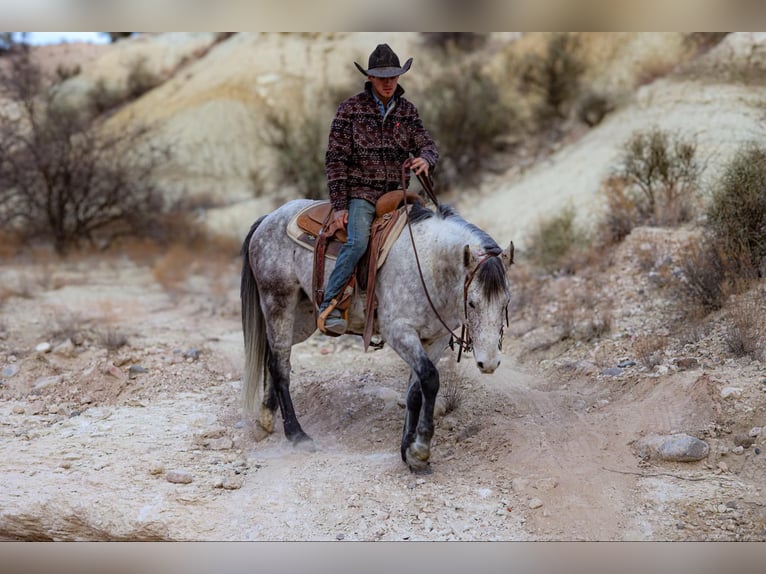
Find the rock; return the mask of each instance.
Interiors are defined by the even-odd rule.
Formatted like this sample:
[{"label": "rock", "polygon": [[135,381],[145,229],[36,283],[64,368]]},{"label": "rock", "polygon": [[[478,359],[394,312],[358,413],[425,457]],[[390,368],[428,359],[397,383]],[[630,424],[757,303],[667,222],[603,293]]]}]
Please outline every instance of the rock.
[{"label": "rock", "polygon": [[345,534],[343,533],[338,533],[336,536],[336,540],[341,541],[345,539]]},{"label": "rock", "polygon": [[46,353],[50,351],[51,347],[50,343],[46,342],[41,342],[43,343],[39,343],[35,348],[35,351],[39,353]]},{"label": "rock", "polygon": [[146,373],[149,371],[141,365],[131,365],[128,369],[128,374],[131,379],[134,378],[140,374]]},{"label": "rock", "polygon": [[720,471],[725,473],[728,472],[729,472],[729,468],[727,464],[725,462],[721,461],[717,464],[717,467]]},{"label": "rock", "polygon": [[528,506],[531,509],[537,509],[542,507],[543,505],[543,501],[538,498],[534,498],[529,501]]},{"label": "rock", "polygon": [[210,439],[204,444],[205,448],[212,450],[228,450],[233,448],[233,440],[229,437],[219,437],[221,438]]},{"label": "rock", "polygon": [[742,393],[742,389],[737,387],[732,387],[728,386],[721,389],[720,395],[723,399],[732,398],[737,398],[741,397]]},{"label": "rock", "polygon": [[169,482],[179,484],[187,484],[191,483],[193,479],[191,474],[189,472],[182,470],[171,470],[166,473],[166,480]]},{"label": "rock", "polygon": [[549,477],[547,478],[543,478],[537,481],[534,485],[536,489],[543,491],[547,491],[555,489],[559,485],[558,481],[555,478]]},{"label": "rock", "polygon": [[46,388],[61,382],[62,378],[61,376],[50,376],[37,379],[33,385],[32,392],[40,392]]},{"label": "rock", "polygon": [[636,365],[636,362],[632,360],[624,360],[619,362],[617,366],[620,368],[624,368],[631,367]]},{"label": "rock", "polygon": [[744,447],[742,446],[736,446],[731,451],[733,454],[740,455],[744,453]]},{"label": "rock", "polygon": [[2,369],[2,376],[5,377],[11,377],[18,373],[19,369],[20,368],[16,365],[8,365]]},{"label": "rock", "polygon": [[235,490],[239,489],[243,486],[244,482],[244,477],[241,475],[234,474],[223,477],[222,482],[222,488],[226,490]]},{"label": "rock", "polygon": [[692,357],[686,358],[680,358],[675,361],[675,364],[679,370],[688,370],[695,369],[699,367],[699,363],[697,359]]},{"label": "rock", "polygon": [[672,435],[659,435],[653,434],[643,438],[637,443],[638,455],[644,459],[657,458],[661,460],[673,462],[690,462],[702,460],[708,456],[710,448],[708,444],[701,440],[686,434],[680,433]]},{"label": "rock", "polygon": [[189,349],[183,352],[183,357],[187,359],[191,359],[193,361],[198,360],[201,354],[201,352],[197,349],[192,348],[194,349]]},{"label": "rock", "polygon": [[111,376],[119,380],[125,380],[125,374],[117,367],[113,363],[108,363],[103,369],[103,373]]},{"label": "rock", "polygon": [[67,340],[59,344],[53,348],[53,353],[60,356],[68,357],[72,357],[75,350],[75,346],[71,339],[65,339]]},{"label": "rock", "polygon": [[25,408],[19,405],[15,405],[12,410],[12,413],[15,414],[24,414],[25,412]]},{"label": "rock", "polygon": [[755,438],[759,436],[762,432],[762,427],[753,427],[749,432],[749,436]]},{"label": "rock", "polygon": [[150,474],[155,476],[163,474],[165,471],[165,467],[161,464],[157,463],[150,466],[149,471]]},{"label": "rock", "polygon": [[740,446],[744,448],[748,448],[755,443],[755,437],[748,435],[740,434],[734,435],[734,443],[736,446]]},{"label": "rock", "polygon": [[605,370],[601,373],[607,376],[614,377],[620,376],[623,372],[624,371],[620,368],[616,367],[613,367],[605,369]]}]

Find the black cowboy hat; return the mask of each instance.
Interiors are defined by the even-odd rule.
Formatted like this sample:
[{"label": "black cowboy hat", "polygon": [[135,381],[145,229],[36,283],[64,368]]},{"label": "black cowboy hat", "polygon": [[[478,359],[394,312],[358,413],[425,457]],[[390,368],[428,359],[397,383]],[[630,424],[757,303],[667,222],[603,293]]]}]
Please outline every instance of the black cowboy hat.
[{"label": "black cowboy hat", "polygon": [[400,62],[398,57],[388,44],[379,44],[369,57],[367,70],[361,67],[358,63],[354,62],[359,71],[366,76],[370,76],[382,78],[388,78],[401,75],[408,71],[414,58],[410,58],[405,62],[404,66],[400,66]]}]

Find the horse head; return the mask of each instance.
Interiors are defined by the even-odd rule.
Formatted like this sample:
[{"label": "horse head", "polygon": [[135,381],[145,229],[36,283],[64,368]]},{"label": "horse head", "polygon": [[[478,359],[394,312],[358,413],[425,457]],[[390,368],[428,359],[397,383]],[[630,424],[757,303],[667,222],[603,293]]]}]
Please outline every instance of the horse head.
[{"label": "horse head", "polygon": [[464,249],[464,265],[466,274],[464,284],[464,319],[467,332],[467,342],[473,353],[477,366],[483,374],[492,374],[500,364],[503,334],[508,322],[508,305],[510,301],[510,293],[508,284],[507,273],[513,262],[514,248],[512,241],[506,250],[493,253],[479,252],[475,251],[467,244]]}]

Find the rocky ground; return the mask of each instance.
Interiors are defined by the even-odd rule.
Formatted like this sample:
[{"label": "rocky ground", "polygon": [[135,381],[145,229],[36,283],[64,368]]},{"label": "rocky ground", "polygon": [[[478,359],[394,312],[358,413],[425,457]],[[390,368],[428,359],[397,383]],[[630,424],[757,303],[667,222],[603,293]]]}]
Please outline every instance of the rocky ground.
[{"label": "rocky ground", "polygon": [[[7,259],[0,272],[5,297],[0,317],[0,500],[0,539],[40,540],[766,540],[765,477],[766,373],[761,362],[727,358],[713,319],[708,334],[683,345],[669,340],[653,364],[637,358],[635,342],[642,333],[662,329],[672,311],[672,296],[655,283],[663,268],[642,267],[636,254],[655,230],[636,230],[610,264],[588,276],[546,281],[534,302],[526,292],[523,263],[514,272],[516,305],[501,367],[494,375],[481,375],[467,356],[459,365],[451,356],[440,362],[443,388],[429,476],[411,475],[398,452],[407,372],[391,349],[364,353],[357,338],[328,339],[318,335],[293,350],[294,401],[303,425],[319,446],[316,453],[294,450],[279,432],[264,438],[241,415],[239,399],[242,353],[238,298],[238,260],[204,264],[172,284],[157,261],[146,263],[123,256],[89,257],[66,261]],[[611,329],[590,340],[576,333],[588,328],[587,302],[577,298],[578,289],[592,290],[591,310],[599,312],[603,298],[595,285],[610,294]],[[571,337],[561,338],[565,292],[582,305],[573,313]],[[688,435],[674,453],[664,441],[678,434]],[[446,402],[457,387],[461,392],[452,411]]]}]

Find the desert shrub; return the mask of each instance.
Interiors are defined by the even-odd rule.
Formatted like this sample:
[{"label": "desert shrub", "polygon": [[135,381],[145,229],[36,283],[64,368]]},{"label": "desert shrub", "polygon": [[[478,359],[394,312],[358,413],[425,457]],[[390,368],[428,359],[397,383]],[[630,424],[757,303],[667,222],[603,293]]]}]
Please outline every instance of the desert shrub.
[{"label": "desert shrub", "polygon": [[87,99],[90,110],[94,115],[102,114],[119,106],[125,102],[124,92],[119,88],[109,85],[104,78],[99,78],[87,93]]},{"label": "desert shrub", "polygon": [[590,127],[598,125],[609,112],[613,110],[613,105],[606,96],[589,91],[581,96],[577,101],[576,108],[576,114],[578,119]]},{"label": "desert shrub", "polygon": [[581,78],[586,68],[581,55],[579,36],[569,33],[553,33],[549,37],[543,54],[532,53],[527,55],[522,63],[521,76],[521,93],[530,94],[538,100],[535,110],[535,116],[541,126],[545,126],[559,120],[567,119],[572,104],[579,92]]},{"label": "desert shrub", "polygon": [[[277,183],[294,186],[301,197],[312,199],[323,199],[326,194],[325,155],[329,120],[320,113],[305,108],[299,112],[270,108],[264,117],[265,125],[261,135],[261,141],[274,152]],[[254,183],[262,179],[261,173],[251,173],[251,179]]]},{"label": "desert shrub", "polygon": [[666,337],[658,335],[640,335],[635,338],[632,346],[634,355],[643,366],[650,370],[662,363],[662,356],[667,345]]},{"label": "desert shrub", "polygon": [[64,81],[76,76],[81,73],[81,66],[78,64],[73,65],[59,64],[56,69],[56,76],[59,81]]},{"label": "desert shrub", "polygon": [[434,174],[437,190],[442,191],[460,185],[469,185],[476,182],[482,170],[488,166],[494,154],[505,148],[509,133],[519,132],[522,126],[521,121],[515,110],[507,105],[501,97],[500,89],[491,77],[477,67],[464,64],[458,64],[441,69],[438,76],[428,79],[424,100],[428,103],[419,107],[422,120],[437,144],[440,155],[439,165]]},{"label": "desert shrub", "polygon": [[587,244],[587,237],[584,231],[578,227],[575,220],[576,212],[572,206],[567,206],[557,214],[541,221],[536,229],[531,233],[528,255],[530,260],[549,272],[574,272],[573,261],[570,257],[576,250]]},{"label": "desert shrub", "polygon": [[130,100],[138,98],[147,92],[161,84],[163,80],[160,75],[150,70],[145,56],[134,59],[130,64],[128,74],[126,80],[126,98]]},{"label": "desert shrub", "polygon": [[463,51],[467,52],[476,50],[482,47],[486,42],[488,34],[468,32],[424,32],[421,35],[426,46],[437,48],[446,52],[454,50]]},{"label": "desert shrub", "polygon": [[631,232],[634,227],[644,225],[671,226],[690,221],[695,214],[697,186],[701,169],[696,159],[696,144],[655,128],[648,131],[638,131],[625,143],[617,166],[611,175],[603,181],[601,191],[604,196],[606,209],[602,219],[599,233],[604,244],[618,243]]},{"label": "desert shrub", "polygon": [[740,274],[744,276],[752,275],[756,269],[760,269],[760,275],[764,274],[763,266],[766,261],[766,149],[755,144],[748,144],[740,149],[726,166],[720,181],[714,189],[707,210],[707,222],[725,252],[726,257],[740,265]]},{"label": "desert shrub", "polygon": [[730,32],[691,32],[684,35],[683,41],[686,46],[698,52],[703,52],[712,48],[721,42]]},{"label": "desert shrub", "polygon": [[680,291],[692,305],[706,312],[717,310],[721,308],[735,288],[737,263],[729,259],[725,250],[716,242],[709,239],[690,245],[680,262],[680,266],[682,273],[680,277]]},{"label": "desert shrub", "polygon": [[167,161],[168,151],[150,145],[151,130],[137,126],[118,131],[105,129],[88,111],[57,104],[54,90],[44,90],[40,70],[23,55],[12,59],[10,65],[0,73],[0,94],[19,102],[20,115],[0,115],[0,224],[29,238],[49,240],[60,255],[86,242],[107,245],[119,235],[145,233],[155,224],[164,207],[164,201],[156,177],[157,169]]},{"label": "desert shrub", "polygon": [[115,351],[128,344],[128,339],[127,335],[115,328],[110,326],[104,328],[99,330],[96,333],[99,344],[110,351]]},{"label": "desert shrub", "polygon": [[762,356],[764,328],[762,301],[764,296],[756,290],[744,294],[727,309],[727,322],[724,336],[729,351],[736,356],[748,356],[754,359],[758,359]]}]

